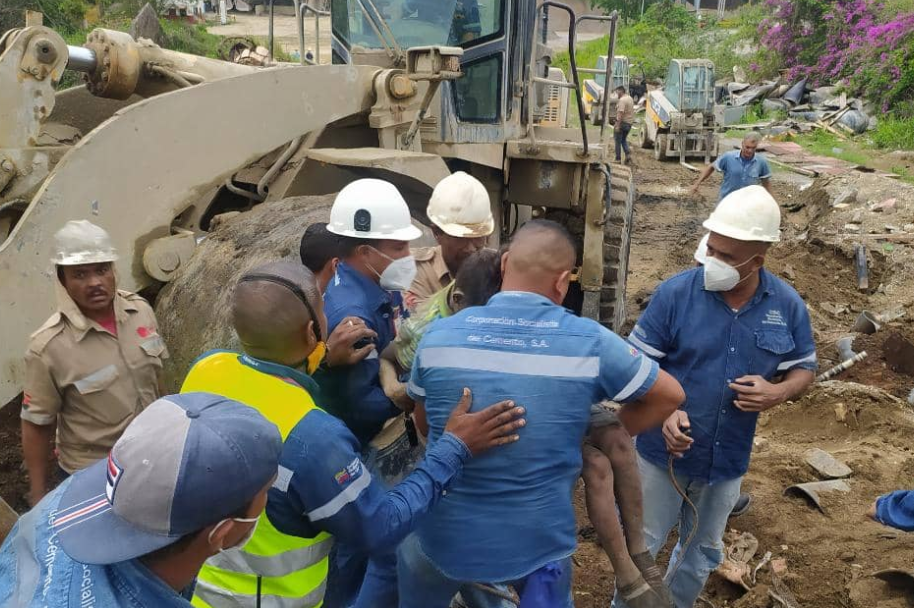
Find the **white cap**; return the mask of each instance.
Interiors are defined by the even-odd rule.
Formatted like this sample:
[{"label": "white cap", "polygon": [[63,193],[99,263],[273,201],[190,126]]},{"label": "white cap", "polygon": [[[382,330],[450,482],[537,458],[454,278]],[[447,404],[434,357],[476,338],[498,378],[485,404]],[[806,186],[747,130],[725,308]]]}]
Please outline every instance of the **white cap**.
[{"label": "white cap", "polygon": [[327,228],[329,232],[343,236],[366,239],[379,239],[409,241],[419,238],[423,233],[412,223],[408,205],[394,185],[384,180],[367,178],[357,180],[344,187],[337,195],[331,208],[330,219]]},{"label": "white cap", "polygon": [[703,227],[712,232],[741,241],[770,242],[780,242],[780,208],[769,192],[763,186],[753,185],[732,192],[721,200],[709,218],[703,223]]},{"label": "white cap", "polygon": [[86,220],[68,221],[55,235],[55,254],[51,261],[56,265],[62,265],[66,266],[110,262],[116,261],[118,257],[108,232]]},{"label": "white cap", "polygon": [[432,194],[427,210],[428,217],[437,227],[450,236],[470,238],[489,236],[494,230],[494,219],[491,213],[490,201],[487,191],[480,181],[464,172],[459,171],[442,179],[436,186]]},{"label": "white cap", "polygon": [[706,261],[707,257],[707,249],[710,233],[706,233],[701,239],[693,255],[693,259],[700,264],[704,265]]}]

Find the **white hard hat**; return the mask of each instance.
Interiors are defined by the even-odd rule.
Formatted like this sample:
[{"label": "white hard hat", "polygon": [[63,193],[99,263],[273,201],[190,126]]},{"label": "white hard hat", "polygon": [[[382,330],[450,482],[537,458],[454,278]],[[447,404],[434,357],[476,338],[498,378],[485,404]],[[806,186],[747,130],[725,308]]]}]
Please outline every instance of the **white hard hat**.
[{"label": "white hard hat", "polygon": [[331,208],[330,219],[327,228],[329,232],[343,236],[365,239],[379,239],[407,241],[419,238],[423,233],[412,223],[408,205],[394,185],[384,180],[367,178],[357,180],[344,187],[337,195]]},{"label": "white hard hat", "polygon": [[707,257],[707,250],[710,233],[706,233],[701,239],[693,255],[693,259],[700,264],[704,265],[706,261]]},{"label": "white hard hat", "polygon": [[456,237],[487,237],[494,231],[494,219],[491,213],[490,201],[487,191],[480,181],[464,172],[459,171],[442,179],[436,186],[432,194],[427,210],[428,218],[446,234]]},{"label": "white hard hat", "polygon": [[769,192],[763,186],[753,185],[732,192],[721,200],[709,218],[703,223],[703,227],[712,232],[741,241],[771,242],[780,242],[780,208]]},{"label": "white hard hat", "polygon": [[55,235],[55,254],[51,261],[56,265],[62,265],[66,266],[110,262],[116,261],[118,257],[108,232],[86,220],[68,221]]}]

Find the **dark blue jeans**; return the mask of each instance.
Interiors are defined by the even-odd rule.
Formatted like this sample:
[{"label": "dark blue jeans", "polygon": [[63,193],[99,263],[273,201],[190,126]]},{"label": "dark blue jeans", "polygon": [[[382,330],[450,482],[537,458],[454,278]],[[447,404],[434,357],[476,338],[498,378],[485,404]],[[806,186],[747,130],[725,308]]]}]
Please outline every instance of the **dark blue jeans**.
[{"label": "dark blue jeans", "polygon": [[614,129],[615,153],[615,158],[616,162],[621,162],[621,153],[624,149],[626,159],[631,158],[631,153],[627,138],[632,127],[631,123],[620,122],[622,123],[617,123]]}]

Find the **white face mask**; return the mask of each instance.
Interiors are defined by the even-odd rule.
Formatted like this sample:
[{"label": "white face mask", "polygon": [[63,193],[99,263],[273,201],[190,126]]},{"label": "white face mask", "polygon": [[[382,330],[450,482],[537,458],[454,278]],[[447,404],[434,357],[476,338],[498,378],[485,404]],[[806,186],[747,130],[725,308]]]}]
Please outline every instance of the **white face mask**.
[{"label": "white face mask", "polygon": [[737,269],[749,262],[753,258],[750,258],[741,264],[734,266],[725,263],[713,257],[707,256],[704,262],[703,268],[704,274],[704,287],[706,291],[725,292],[730,291],[743,281],[749,278],[751,274],[741,279]]},{"label": "white face mask", "polygon": [[398,259],[394,259],[373,247],[370,248],[383,257],[390,261],[390,263],[381,274],[369,266],[379,277],[379,283],[382,288],[389,291],[405,291],[409,289],[417,273],[415,258],[411,255]]},{"label": "white face mask", "polygon": [[241,540],[230,548],[220,547],[217,552],[221,553],[227,549],[241,548],[249,542],[254,535],[259,521],[259,517],[255,518],[234,518],[224,519],[217,523],[209,534],[208,537],[208,542],[212,543],[212,538],[214,534],[222,524],[229,521],[233,521],[241,523],[252,523],[254,524]]}]

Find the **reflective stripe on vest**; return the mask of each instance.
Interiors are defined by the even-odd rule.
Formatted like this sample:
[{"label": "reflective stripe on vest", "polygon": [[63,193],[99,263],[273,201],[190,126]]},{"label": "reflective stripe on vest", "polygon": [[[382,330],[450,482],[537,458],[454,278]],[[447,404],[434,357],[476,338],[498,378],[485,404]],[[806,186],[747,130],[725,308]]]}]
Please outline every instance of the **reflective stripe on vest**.
[{"label": "reflective stripe on vest", "polygon": [[[310,539],[286,535],[276,530],[264,513],[260,516],[255,534],[243,548],[227,550],[209,559],[199,573],[193,604],[215,608],[256,605],[258,577],[260,577],[261,606],[308,608],[322,604],[328,568],[328,557],[333,537],[323,532]],[[277,426],[284,440],[298,422],[317,407],[307,390],[290,380],[264,373],[244,364],[237,353],[217,352],[198,361],[189,372],[181,389],[182,393],[200,391],[213,393],[242,402],[258,411]]]},{"label": "reflective stripe on vest", "polygon": [[326,586],[326,580],[308,596],[295,598],[269,594],[265,588],[261,589],[260,604],[257,603],[257,593],[247,594],[227,591],[226,589],[203,580],[198,580],[192,604],[201,608],[221,608],[225,607],[238,608],[257,608],[261,606],[265,608],[317,608],[322,605]]}]

